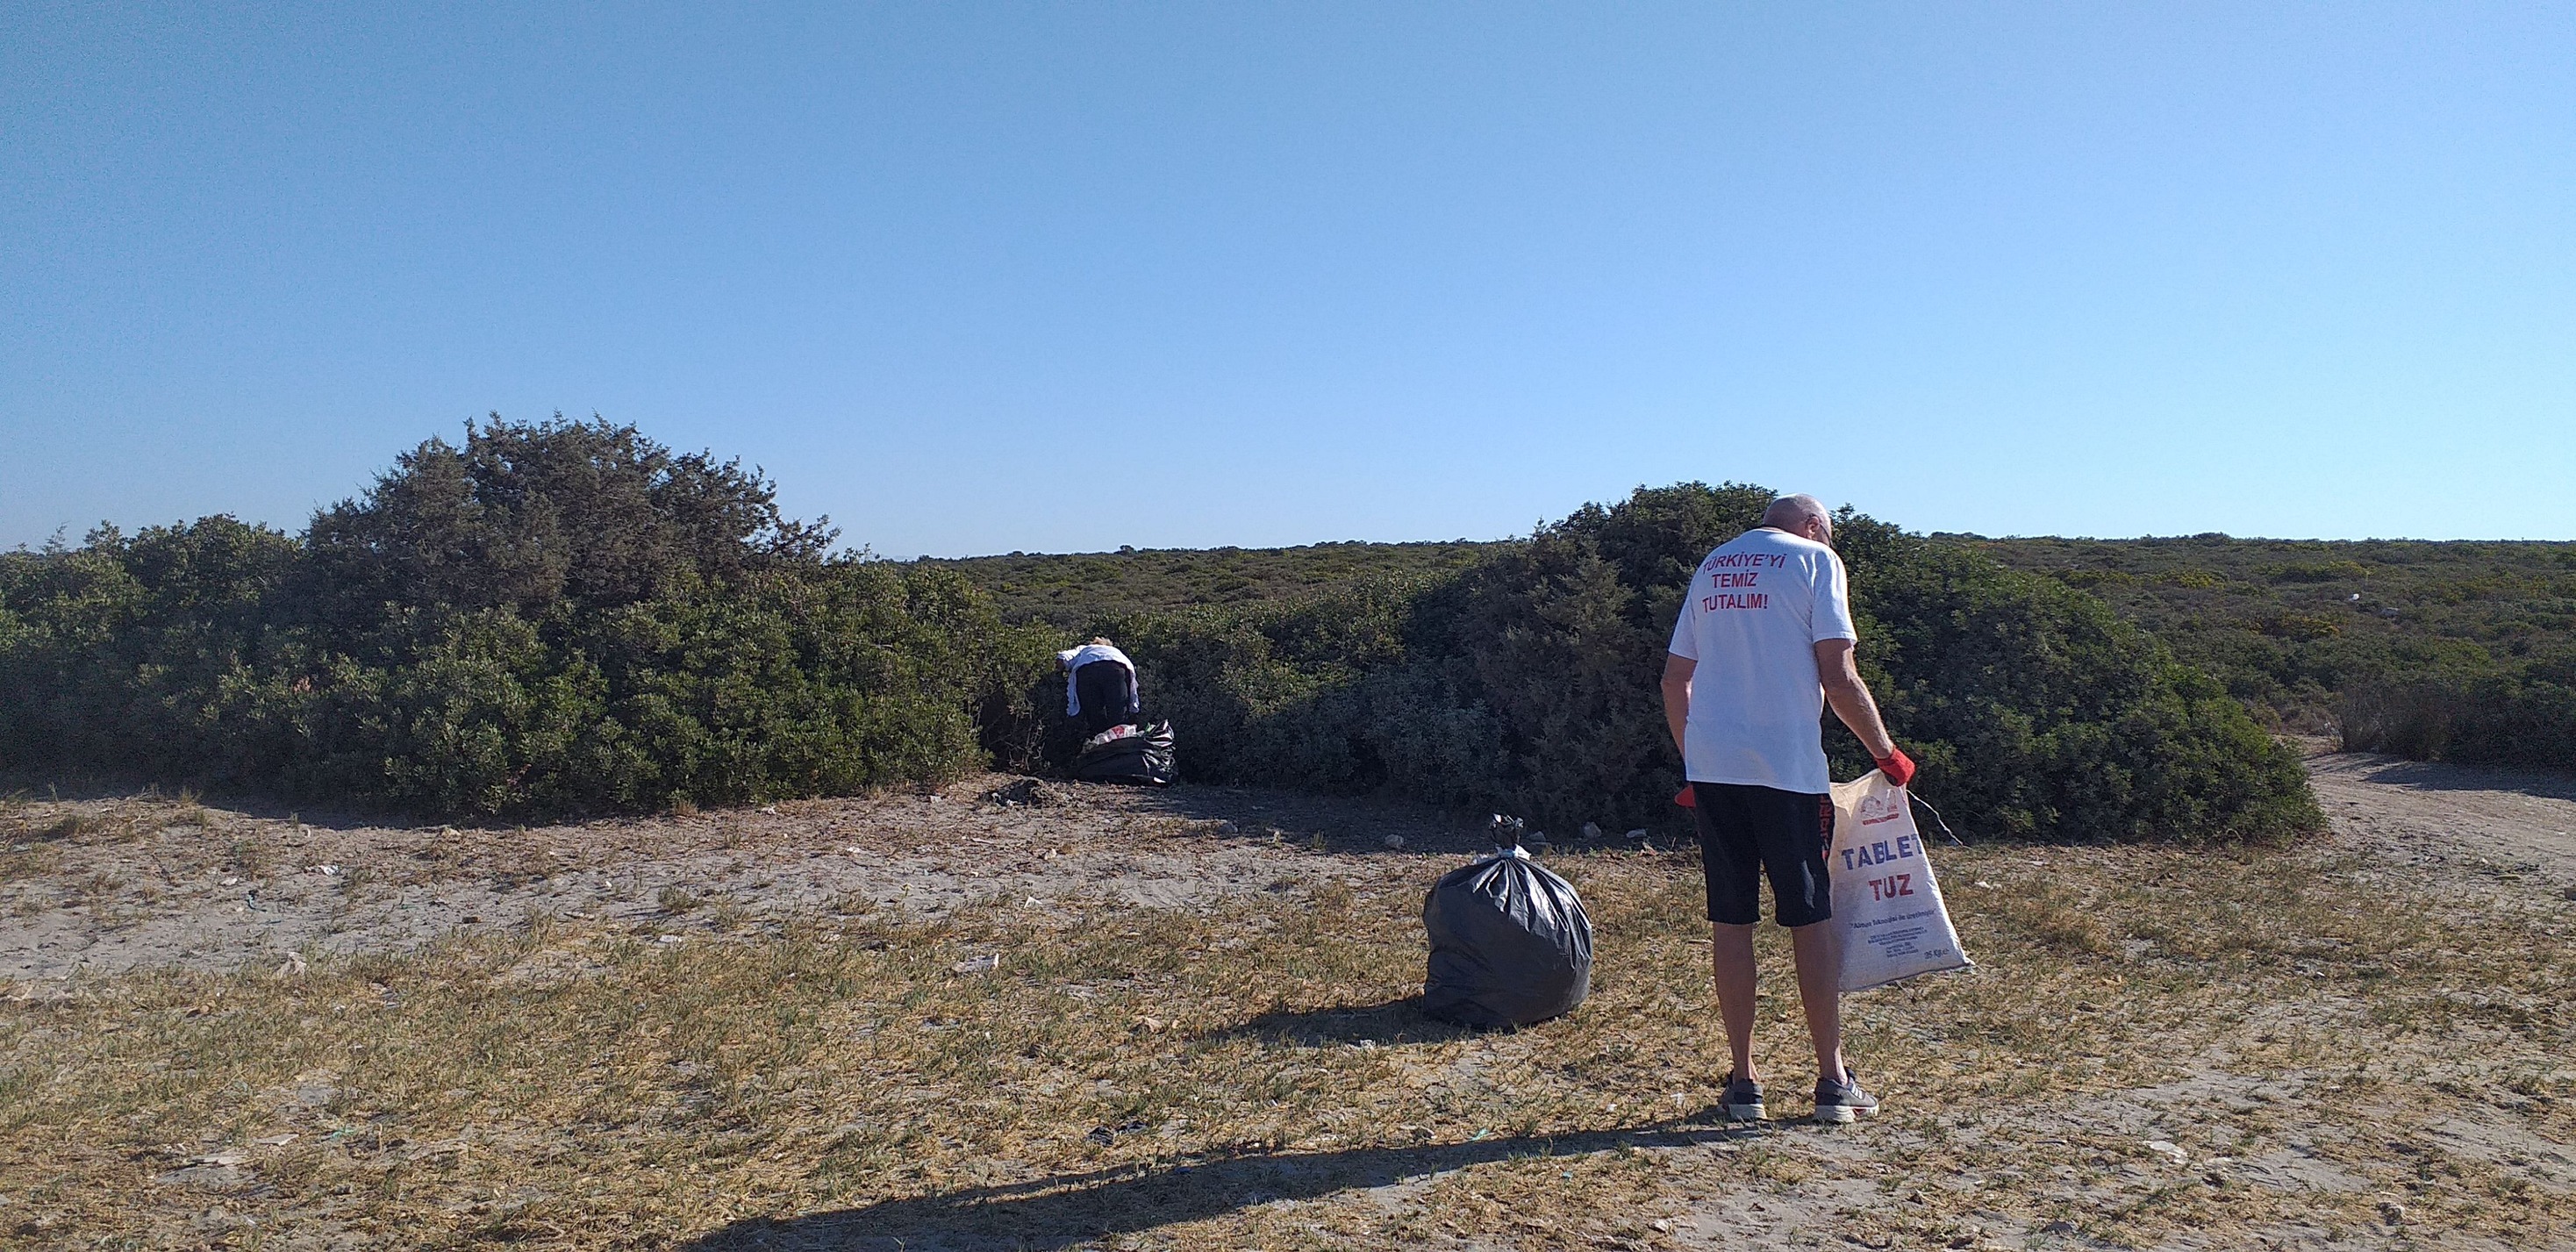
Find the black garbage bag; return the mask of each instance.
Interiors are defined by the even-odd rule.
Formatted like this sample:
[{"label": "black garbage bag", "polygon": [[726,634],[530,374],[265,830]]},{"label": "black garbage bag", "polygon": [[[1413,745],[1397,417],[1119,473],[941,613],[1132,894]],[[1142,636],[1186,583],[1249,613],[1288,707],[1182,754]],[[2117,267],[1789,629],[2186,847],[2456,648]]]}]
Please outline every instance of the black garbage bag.
[{"label": "black garbage bag", "polygon": [[1426,895],[1423,919],[1431,941],[1423,1009],[1434,1017],[1478,1027],[1527,1025],[1568,1013],[1587,997],[1592,956],[1592,929],[1576,891],[1566,881],[1536,864],[1516,843],[1441,878]]},{"label": "black garbage bag", "polygon": [[1174,736],[1168,720],[1143,726],[1124,728],[1133,732],[1122,735],[1103,734],[1088,740],[1072,765],[1072,775],[1079,780],[1157,786],[1167,786],[1176,781],[1176,757]]}]

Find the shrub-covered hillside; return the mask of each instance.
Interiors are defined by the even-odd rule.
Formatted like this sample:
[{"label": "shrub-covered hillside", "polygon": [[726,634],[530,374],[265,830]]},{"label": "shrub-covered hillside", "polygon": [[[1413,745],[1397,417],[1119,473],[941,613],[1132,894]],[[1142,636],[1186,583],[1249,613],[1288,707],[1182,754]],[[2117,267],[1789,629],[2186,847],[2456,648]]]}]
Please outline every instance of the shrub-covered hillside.
[{"label": "shrub-covered hillside", "polygon": [[1215,606],[1243,606],[1309,599],[1364,583],[1400,584],[1459,573],[1505,545],[1460,540],[1423,543],[1327,543],[1275,549],[1122,549],[1114,553],[1050,555],[1023,553],[942,561],[926,559],[918,564],[954,570],[990,593],[1014,621],[1035,621],[1070,630],[1104,615]]},{"label": "shrub-covered hillside", "polygon": [[[1457,805],[1526,811],[1550,823],[1668,824],[1680,770],[1661,723],[1655,677],[1688,574],[1709,548],[1756,522],[1772,493],[1753,487],[1643,489],[1615,507],[1591,507],[1456,572],[1365,578],[1321,596],[1243,605],[1101,612],[1068,633],[1106,633],[1126,643],[1147,674],[1149,704],[1182,725],[1184,769],[1194,778],[1354,791],[1383,789]],[[1846,516],[1841,529],[1866,636],[1862,654],[1902,739],[1928,765],[1925,785],[1983,831],[2076,839],[2241,837],[2303,829],[2318,820],[2296,763],[2220,688],[2090,597],[2049,580],[2014,573],[1972,550],[1929,542],[1866,518]],[[1868,767],[1838,727],[1829,733],[1845,777]],[[1006,601],[1005,616],[1037,610]]]},{"label": "shrub-covered hillside", "polygon": [[2052,539],[1966,540],[2008,564],[2093,592],[2219,679],[2267,720],[2290,728],[2338,731],[2350,746],[2426,758],[2576,770],[2576,543],[2262,540],[2203,535],[2184,538],[2105,541]]},{"label": "shrub-covered hillside", "polygon": [[[1656,678],[1679,595],[1702,553],[1756,521],[1771,493],[1755,487],[1679,485],[1584,509],[1522,541],[887,563],[831,554],[832,531],[783,517],[760,476],[599,421],[510,424],[494,419],[456,445],[434,439],[405,454],[371,487],[291,536],[218,517],[126,535],[102,529],[80,548],[0,554],[0,769],[104,770],[343,807],[444,815],[531,816],[738,802],[939,781],[979,767],[1043,768],[1072,750],[1052,650],[1091,632],[1119,637],[1145,667],[1149,703],[1180,723],[1184,778],[1405,796],[1530,814],[1549,824],[1672,825],[1679,769],[1658,713]],[[1899,733],[1954,816],[1985,832],[2054,839],[2241,838],[2297,831],[2318,821],[2298,767],[2222,689],[2079,589],[2008,570],[1985,555],[1852,515],[1840,524],[1867,637],[1862,653]],[[1838,727],[1830,735],[1846,777],[1868,767]]]},{"label": "shrub-covered hillside", "polygon": [[1008,708],[1046,654],[1033,634],[1004,630],[983,595],[952,573],[827,557],[831,532],[781,517],[768,483],[732,464],[669,451],[628,427],[557,421],[475,427],[461,448],[436,438],[407,453],[366,494],[321,512],[301,537],[217,517],[125,535],[102,529],[78,549],[0,554],[0,764],[17,770],[100,769],[265,793],[335,807],[483,816],[598,811],[752,801],[946,777],[979,767],[978,711]]}]

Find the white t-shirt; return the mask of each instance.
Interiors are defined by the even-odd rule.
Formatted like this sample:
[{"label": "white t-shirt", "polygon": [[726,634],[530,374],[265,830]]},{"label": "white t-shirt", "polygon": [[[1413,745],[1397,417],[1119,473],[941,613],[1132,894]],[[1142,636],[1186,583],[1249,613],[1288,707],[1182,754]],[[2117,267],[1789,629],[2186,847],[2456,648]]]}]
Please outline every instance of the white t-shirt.
[{"label": "white t-shirt", "polygon": [[1685,768],[1689,780],[1758,785],[1796,793],[1827,794],[1831,783],[1821,743],[1822,694],[1813,644],[1830,639],[1857,639],[1849,608],[1845,570],[1836,554],[1825,545],[1775,529],[1756,528],[1710,552],[1695,574],[1667,650],[1695,662],[1684,737]]}]

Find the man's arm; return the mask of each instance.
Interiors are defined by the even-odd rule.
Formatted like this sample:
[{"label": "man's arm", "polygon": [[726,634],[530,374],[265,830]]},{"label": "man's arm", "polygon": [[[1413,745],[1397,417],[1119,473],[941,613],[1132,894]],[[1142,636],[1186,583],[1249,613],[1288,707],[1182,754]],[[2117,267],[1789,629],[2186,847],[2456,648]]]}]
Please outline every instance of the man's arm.
[{"label": "man's arm", "polygon": [[1896,753],[1896,746],[1886,730],[1879,711],[1856,666],[1854,641],[1843,639],[1827,639],[1813,644],[1817,669],[1826,700],[1841,721],[1856,735],[1874,760],[1885,763]]},{"label": "man's arm", "polygon": [[1695,660],[1668,652],[1661,680],[1662,699],[1669,731],[1677,753],[1684,751],[1684,735],[1691,693],[1691,680],[1696,664]]}]

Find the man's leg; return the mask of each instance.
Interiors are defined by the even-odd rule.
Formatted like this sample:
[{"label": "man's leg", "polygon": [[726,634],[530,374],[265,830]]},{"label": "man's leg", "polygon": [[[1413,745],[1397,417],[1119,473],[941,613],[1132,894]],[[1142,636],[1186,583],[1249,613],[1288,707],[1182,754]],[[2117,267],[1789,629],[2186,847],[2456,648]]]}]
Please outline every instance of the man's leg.
[{"label": "man's leg", "polygon": [[1792,929],[1803,1006],[1816,1051],[1819,1074],[1816,1096],[1815,1120],[1831,1124],[1846,1124],[1879,1111],[1879,1101],[1863,1089],[1850,1074],[1843,1057],[1839,1011],[1839,939],[1829,920]]},{"label": "man's leg", "polygon": [[1802,1007],[1814,1045],[1820,1078],[1841,1082],[1845,1079],[1839,1006],[1839,955],[1836,935],[1830,922],[1822,921],[1790,928]]},{"label": "man's leg", "polygon": [[1093,662],[1076,669],[1072,676],[1081,710],[1080,719],[1085,737],[1099,733],[1117,722],[1125,702],[1124,677],[1116,673],[1121,667],[1109,662]]},{"label": "man's leg", "polygon": [[1753,944],[1753,926],[1711,922],[1713,980],[1731,1050],[1733,1071],[1737,1078],[1749,1082],[1759,1082],[1752,1051],[1752,1040],[1756,1019],[1757,973]]}]

